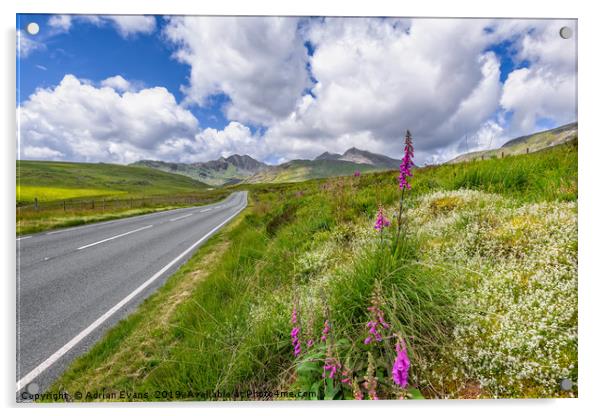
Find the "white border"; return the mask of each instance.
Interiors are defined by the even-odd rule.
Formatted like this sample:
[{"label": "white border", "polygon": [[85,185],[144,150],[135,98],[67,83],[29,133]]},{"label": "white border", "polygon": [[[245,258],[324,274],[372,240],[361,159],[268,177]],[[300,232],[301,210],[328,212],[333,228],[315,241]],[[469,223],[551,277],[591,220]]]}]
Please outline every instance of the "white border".
[{"label": "white border", "polygon": [[[227,414],[237,410],[252,414],[295,414],[344,412],[348,414],[380,413],[447,414],[469,415],[487,413],[491,415],[514,413],[587,414],[600,405],[598,400],[602,370],[600,354],[601,280],[597,258],[602,247],[599,213],[601,204],[598,166],[602,157],[600,103],[602,95],[599,79],[601,72],[599,42],[602,37],[602,17],[595,8],[596,2],[556,0],[539,1],[509,0],[495,2],[462,0],[439,0],[399,1],[383,0],[332,2],[321,0],[306,0],[293,3],[273,0],[198,2],[187,0],[91,0],[75,2],[67,0],[6,0],[0,3],[2,24],[2,92],[1,109],[3,133],[1,192],[3,197],[1,222],[3,279],[3,340],[0,345],[4,362],[0,386],[3,406],[8,408],[8,414],[20,412],[46,414],[78,414],[83,411],[104,416],[109,406],[111,412],[143,412],[148,415],[163,415],[175,406],[178,412],[199,414],[213,410]],[[423,16],[460,17],[570,17],[579,19],[579,126],[580,131],[579,186],[579,278],[580,284],[579,321],[579,400],[523,400],[505,401],[404,403],[402,408],[395,403],[274,403],[270,405],[258,403],[239,403],[131,405],[105,405],[77,406],[73,408],[33,406],[16,407],[14,403],[15,333],[15,256],[14,165],[15,145],[15,36],[15,16],[17,12],[136,14],[239,14]]]}]

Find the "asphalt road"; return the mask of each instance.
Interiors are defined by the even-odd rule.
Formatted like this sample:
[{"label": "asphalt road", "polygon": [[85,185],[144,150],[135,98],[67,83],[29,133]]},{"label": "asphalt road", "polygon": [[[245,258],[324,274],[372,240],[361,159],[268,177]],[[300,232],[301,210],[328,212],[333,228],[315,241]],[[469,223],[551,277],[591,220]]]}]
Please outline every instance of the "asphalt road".
[{"label": "asphalt road", "polygon": [[61,374],[72,360],[87,350],[113,325],[132,311],[145,298],[165,282],[166,278],[188,259],[205,240],[246,207],[247,193],[238,191],[219,203],[198,207],[179,209],[26,236],[17,239],[17,338],[16,387],[17,397],[22,399],[23,392],[38,389],[41,393]]}]

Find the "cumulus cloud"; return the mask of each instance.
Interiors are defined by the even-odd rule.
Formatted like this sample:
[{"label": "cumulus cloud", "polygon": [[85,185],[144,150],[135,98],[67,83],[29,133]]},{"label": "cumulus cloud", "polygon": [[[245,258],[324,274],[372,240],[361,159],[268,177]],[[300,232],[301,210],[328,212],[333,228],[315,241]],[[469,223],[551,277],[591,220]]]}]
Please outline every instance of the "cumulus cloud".
[{"label": "cumulus cloud", "polygon": [[417,137],[417,153],[428,154],[468,132],[477,131],[498,105],[501,89],[499,78],[499,64],[493,54],[483,52],[489,41],[485,29],[489,22],[484,20],[376,19],[327,19],[311,24],[306,34],[316,50],[310,60],[312,74],[317,80],[311,95],[300,102],[293,114],[270,128],[266,134],[267,141],[284,151],[290,142],[295,143],[293,155],[298,157],[314,155],[324,149],[342,152],[349,144],[399,157],[400,138],[407,128]]},{"label": "cumulus cloud", "polygon": [[171,17],[164,31],[166,38],[176,46],[175,59],[190,66],[190,84],[183,87],[188,103],[207,104],[207,98],[214,94],[226,93],[232,102],[225,108],[228,119],[266,125],[288,115],[295,107],[304,89],[310,86],[306,66],[306,52],[300,33],[297,29],[298,22],[296,18],[232,17]]},{"label": "cumulus cloud", "polygon": [[172,158],[168,144],[183,141],[194,143],[198,128],[198,121],[190,112],[179,105],[172,94],[162,87],[149,88],[134,92],[120,92],[109,86],[98,88],[71,75],[66,75],[56,88],[38,89],[19,109],[20,126],[19,143],[23,158],[56,157],[77,161],[102,161],[127,163],[144,158]]},{"label": "cumulus cloud", "polygon": [[105,87],[113,88],[114,90],[124,92],[122,91],[127,91],[131,89],[131,85],[129,81],[128,81],[120,75],[115,75],[117,76],[110,77],[106,79],[101,81],[101,85]]},{"label": "cumulus cloud", "polygon": [[[576,120],[577,102],[577,58],[576,54],[577,40],[575,21],[539,21],[533,23],[527,30],[523,29],[524,34],[517,43],[517,59],[527,60],[532,64],[527,68],[518,69],[510,73],[504,87],[500,103],[503,109],[512,113],[512,120],[507,130],[508,134],[519,134],[530,133],[536,129],[538,120],[543,119],[553,120],[556,124],[562,124]],[[559,30],[563,25],[573,28],[574,37],[568,40],[559,37]]]},{"label": "cumulus cloud", "polygon": [[[444,161],[461,152],[480,149],[499,144],[512,136],[532,132],[538,119],[548,118],[559,124],[575,120],[575,95],[576,59],[572,44],[563,44],[557,30],[566,22],[539,20],[533,21],[471,19],[326,19],[310,23],[306,34],[316,50],[310,60],[312,74],[318,82],[288,116],[270,126],[266,134],[266,143],[286,157],[312,157],[322,151],[343,151],[351,145],[395,156],[400,155],[400,139],[407,128],[415,135],[418,160]],[[516,63],[527,61],[531,67],[511,72],[505,84],[500,81],[500,62],[494,53],[488,50],[497,43],[508,40],[514,43]],[[499,113],[509,113],[510,124]]]},{"label": "cumulus cloud", "polygon": [[156,25],[156,19],[154,16],[132,15],[52,15],[48,21],[48,25],[57,33],[69,32],[74,22],[86,23],[93,24],[97,26],[102,26],[108,24],[114,27],[121,36],[125,38],[140,34],[149,34],[155,31]]}]

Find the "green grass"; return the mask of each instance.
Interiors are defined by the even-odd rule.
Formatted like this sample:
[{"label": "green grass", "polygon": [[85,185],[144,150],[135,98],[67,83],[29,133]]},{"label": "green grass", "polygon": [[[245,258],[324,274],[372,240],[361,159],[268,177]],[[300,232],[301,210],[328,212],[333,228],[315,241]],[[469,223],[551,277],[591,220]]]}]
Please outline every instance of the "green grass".
[{"label": "green grass", "polygon": [[171,194],[180,194],[198,192],[206,189],[207,185],[187,177],[163,172],[150,168],[98,163],[42,162],[36,161],[17,161],[17,204],[30,203],[36,198],[41,202],[86,197],[129,197]]},{"label": "green grass", "polygon": [[[469,270],[464,262],[430,264],[433,249],[460,240],[466,227],[483,222],[490,234],[465,242],[469,250],[474,242],[478,254],[494,243],[510,249],[502,253],[521,252],[530,239],[500,228],[494,215],[485,214],[488,204],[502,204],[507,213],[524,206],[577,200],[577,146],[573,143],[526,156],[417,169],[406,208],[427,210],[429,225],[463,210],[452,223],[454,234],[424,234],[409,221],[404,244],[392,251],[389,230],[381,243],[371,226],[379,202],[392,212],[398,201],[397,172],[364,174],[359,178],[338,178],[290,184],[259,184],[234,187],[250,190],[250,204],[241,218],[211,239],[158,292],[145,301],[139,309],[108,332],[89,352],[76,360],[54,384],[49,391],[116,392],[120,390],[146,392],[151,396],[140,400],[175,400],[181,397],[152,397],[156,390],[211,392],[226,391],[309,389],[322,398],[350,398],[350,389],[332,386],[321,380],[321,364],[327,350],[323,345],[297,359],[292,356],[290,315],[292,304],[298,302],[304,336],[319,337],[325,318],[332,322],[332,350],[360,383],[369,371],[367,353],[371,354],[382,397],[395,397],[398,393],[389,381],[396,334],[408,341],[413,366],[410,380],[428,397],[471,397],[468,387],[480,373],[475,371],[446,384],[437,381],[437,374],[448,374],[462,365],[449,354],[455,328],[466,314],[458,302],[485,280],[486,268]],[[384,344],[365,346],[362,341],[366,335],[367,308],[376,297],[391,326]],[[476,202],[466,202],[452,195],[437,199],[425,206],[420,199],[439,191],[451,191],[460,189],[478,189]],[[517,393],[513,397],[539,397],[543,391],[537,384]],[[478,397],[490,397],[496,393],[479,387]],[[500,384],[504,374],[494,374]],[[184,397],[190,401],[204,397]]]},{"label": "green grass", "polygon": [[[163,172],[149,168],[97,163],[40,162],[34,161],[17,161],[17,235],[21,235],[54,229],[138,215],[172,208],[188,206],[195,204],[215,202],[225,197],[230,191],[223,189],[209,190],[207,185],[187,177]],[[37,197],[39,208],[35,210],[32,204]]]}]

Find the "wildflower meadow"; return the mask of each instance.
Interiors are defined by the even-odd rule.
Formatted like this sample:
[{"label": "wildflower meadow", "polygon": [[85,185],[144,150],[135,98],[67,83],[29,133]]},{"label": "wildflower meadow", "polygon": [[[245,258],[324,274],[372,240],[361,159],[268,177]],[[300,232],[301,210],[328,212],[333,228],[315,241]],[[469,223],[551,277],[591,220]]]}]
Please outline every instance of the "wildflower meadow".
[{"label": "wildflower meadow", "polygon": [[[173,278],[64,373],[51,388],[57,391],[97,391],[110,384],[116,389],[175,389],[242,393],[241,399],[265,399],[244,392],[281,391],[298,393],[270,397],[275,400],[374,400],[472,398],[576,397],[578,393],[577,336],[577,142],[526,155],[429,167],[414,166],[414,137],[408,131],[399,142],[401,163],[400,170],[286,184],[236,185],[250,191],[249,208],[222,232],[211,238]],[[160,322],[148,324],[146,316],[161,316]],[[563,379],[573,382],[570,390],[561,389]]]}]

